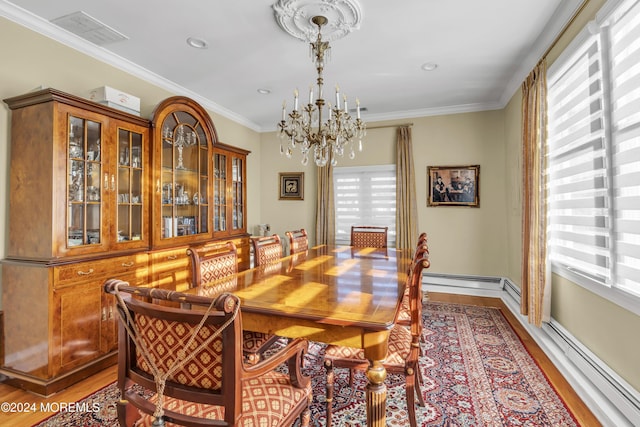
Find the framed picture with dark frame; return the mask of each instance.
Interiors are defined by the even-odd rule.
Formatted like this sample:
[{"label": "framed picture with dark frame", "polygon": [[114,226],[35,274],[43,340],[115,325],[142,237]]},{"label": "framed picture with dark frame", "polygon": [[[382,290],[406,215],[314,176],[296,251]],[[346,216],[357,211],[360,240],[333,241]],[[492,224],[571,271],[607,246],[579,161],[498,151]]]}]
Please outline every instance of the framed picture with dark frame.
[{"label": "framed picture with dark frame", "polygon": [[479,165],[473,165],[469,166],[427,166],[428,187],[427,206],[458,206],[479,207]]},{"label": "framed picture with dark frame", "polygon": [[284,172],[279,174],[279,200],[304,200],[304,172]]}]

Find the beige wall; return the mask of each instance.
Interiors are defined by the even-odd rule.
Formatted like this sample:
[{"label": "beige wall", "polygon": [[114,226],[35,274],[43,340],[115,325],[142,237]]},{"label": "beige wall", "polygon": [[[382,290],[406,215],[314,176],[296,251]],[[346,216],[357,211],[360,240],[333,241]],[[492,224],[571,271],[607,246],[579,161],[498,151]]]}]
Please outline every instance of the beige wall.
[{"label": "beige wall", "polygon": [[[505,177],[504,124],[502,111],[484,112],[419,118],[413,119],[412,134],[415,167],[419,230],[428,232],[431,251],[431,272],[494,276],[503,276],[507,268],[507,256],[506,201],[504,195]],[[263,134],[262,175],[262,220],[271,224],[273,232],[283,235],[285,230],[302,227],[314,232],[316,167],[310,164],[306,168],[300,164],[300,155],[298,151],[291,160],[279,155],[279,140],[275,133]],[[480,164],[480,208],[456,207],[427,207],[427,166],[467,165]],[[396,126],[368,130],[363,151],[352,161],[347,158],[340,159],[338,166],[353,166],[395,163]],[[278,201],[278,172],[305,171],[305,201]],[[369,123],[370,127],[405,123],[406,121]]]},{"label": "beige wall", "polygon": [[521,280],[522,232],[522,174],[521,127],[522,123],[521,110],[521,93],[519,89],[504,110],[505,124],[505,193],[506,207],[507,251],[507,268],[505,276],[509,278],[516,284],[520,284]]}]

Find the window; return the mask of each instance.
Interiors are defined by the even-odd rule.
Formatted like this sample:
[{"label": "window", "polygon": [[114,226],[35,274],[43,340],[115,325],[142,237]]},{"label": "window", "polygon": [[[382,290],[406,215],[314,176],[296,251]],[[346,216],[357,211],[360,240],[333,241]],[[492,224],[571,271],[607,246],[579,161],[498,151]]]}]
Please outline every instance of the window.
[{"label": "window", "polygon": [[608,2],[596,21],[586,28],[548,70],[548,175],[549,255],[553,270],[636,312],[640,306],[640,5],[638,0]]},{"label": "window", "polygon": [[350,244],[351,225],[362,225],[385,226],[389,227],[388,232],[389,246],[395,246],[396,235],[395,228],[396,196],[396,165],[379,165],[375,166],[355,167],[335,167],[333,173],[336,216],[336,244]]}]

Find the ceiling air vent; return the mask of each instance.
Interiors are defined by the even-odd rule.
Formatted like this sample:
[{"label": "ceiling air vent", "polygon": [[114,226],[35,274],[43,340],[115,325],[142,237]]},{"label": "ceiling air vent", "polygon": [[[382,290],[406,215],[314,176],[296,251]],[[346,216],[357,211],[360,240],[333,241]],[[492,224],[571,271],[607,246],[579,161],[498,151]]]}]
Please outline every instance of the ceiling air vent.
[{"label": "ceiling air vent", "polygon": [[101,45],[129,39],[128,37],[101,22],[82,11],[79,11],[51,20],[52,23],[97,45]]}]

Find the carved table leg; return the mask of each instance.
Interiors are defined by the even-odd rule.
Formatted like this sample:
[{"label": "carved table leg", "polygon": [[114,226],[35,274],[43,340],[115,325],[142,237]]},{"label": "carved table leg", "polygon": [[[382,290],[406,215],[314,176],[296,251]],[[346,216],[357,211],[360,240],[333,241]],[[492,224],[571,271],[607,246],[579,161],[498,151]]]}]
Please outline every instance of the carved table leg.
[{"label": "carved table leg", "polygon": [[367,427],[386,427],[386,401],[387,391],[385,383],[384,383],[387,373],[381,361],[377,360],[371,362],[367,371],[368,383],[366,391],[367,419]]}]

